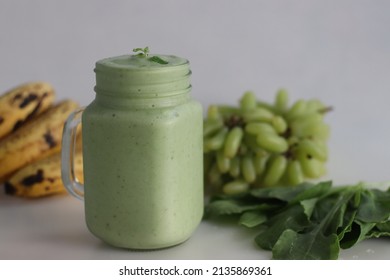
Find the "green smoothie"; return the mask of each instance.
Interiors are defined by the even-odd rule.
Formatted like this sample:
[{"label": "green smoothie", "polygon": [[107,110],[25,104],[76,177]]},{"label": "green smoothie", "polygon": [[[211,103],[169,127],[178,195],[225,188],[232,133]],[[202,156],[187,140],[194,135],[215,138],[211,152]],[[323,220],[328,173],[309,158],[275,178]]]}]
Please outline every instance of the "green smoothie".
[{"label": "green smoothie", "polygon": [[82,118],[83,151],[85,186],[85,209],[87,226],[94,235],[114,246],[136,249],[155,249],[176,245],[188,239],[200,222],[203,212],[203,175],[202,112],[201,105],[191,98],[190,70],[188,60],[174,56],[156,55],[166,63],[162,64],[151,60],[151,56],[126,55],[101,60],[96,63],[96,99],[84,110]]}]

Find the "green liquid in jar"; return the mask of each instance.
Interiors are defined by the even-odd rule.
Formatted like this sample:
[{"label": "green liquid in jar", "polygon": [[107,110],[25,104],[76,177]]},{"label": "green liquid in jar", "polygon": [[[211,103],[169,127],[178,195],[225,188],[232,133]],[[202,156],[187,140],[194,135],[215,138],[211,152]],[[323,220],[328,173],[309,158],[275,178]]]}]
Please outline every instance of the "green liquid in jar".
[{"label": "green liquid in jar", "polygon": [[85,208],[87,225],[91,232],[104,241],[114,246],[136,249],[156,249],[176,245],[188,239],[200,222],[203,212],[203,166],[202,109],[200,104],[191,98],[190,71],[188,61],[180,57],[158,55],[169,64],[161,64],[150,61],[145,57],[128,55],[100,60],[96,65],[96,98],[84,111],[82,119],[85,189]]}]

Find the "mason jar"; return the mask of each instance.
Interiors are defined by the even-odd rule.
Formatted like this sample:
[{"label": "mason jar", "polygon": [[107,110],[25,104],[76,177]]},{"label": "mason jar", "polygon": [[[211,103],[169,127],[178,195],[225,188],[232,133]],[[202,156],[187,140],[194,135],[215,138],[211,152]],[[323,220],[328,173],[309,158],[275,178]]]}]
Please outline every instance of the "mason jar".
[{"label": "mason jar", "polygon": [[[202,109],[200,104],[191,97],[190,69],[188,60],[176,56],[166,55],[126,55],[99,60],[96,64],[95,71],[96,75],[95,100],[83,110],[70,115],[64,130],[63,145],[63,180],[70,193],[85,201],[85,213],[87,227],[95,236],[114,246],[135,249],[156,249],[176,245],[188,239],[200,223],[203,212],[203,166]],[[74,179],[72,162],[77,126],[81,121],[82,127],[82,134],[84,185]],[[153,56],[159,58],[161,62],[151,59]]]}]

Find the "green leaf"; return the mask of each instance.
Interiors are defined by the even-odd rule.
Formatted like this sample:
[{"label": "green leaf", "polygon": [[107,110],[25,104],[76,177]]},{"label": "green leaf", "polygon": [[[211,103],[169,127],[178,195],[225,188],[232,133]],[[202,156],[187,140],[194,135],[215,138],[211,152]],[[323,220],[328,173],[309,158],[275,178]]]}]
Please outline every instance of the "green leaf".
[{"label": "green leaf", "polygon": [[390,221],[386,221],[388,222],[378,223],[376,224],[376,228],[381,231],[384,232],[390,233]]},{"label": "green leaf", "polygon": [[301,192],[296,195],[293,199],[289,201],[290,204],[299,202],[300,201],[321,197],[328,193],[330,189],[332,186],[332,182],[330,181],[325,181],[327,182],[322,182],[308,188],[306,188]]},{"label": "green leaf", "polygon": [[258,199],[269,200],[273,199],[278,200],[292,204],[297,203],[300,201],[317,197],[320,197],[324,195],[328,192],[332,185],[333,184],[329,181],[316,184],[307,183],[303,183],[297,186],[293,187],[281,187],[265,188],[255,189],[250,192],[250,195]]},{"label": "green leaf", "polygon": [[[338,192],[324,197],[317,202],[317,205],[313,212],[312,224],[303,230],[297,230],[290,228],[281,234],[272,250],[274,259],[337,259],[340,247],[338,238],[335,233],[337,229],[342,223],[342,218],[348,202],[355,195],[355,189],[348,189],[340,193]],[[290,244],[287,248],[286,249],[286,244]]]},{"label": "green leaf", "polygon": [[386,192],[373,189],[365,189],[362,183],[350,186],[332,187],[330,181],[317,184],[304,183],[296,187],[288,188],[277,187],[273,188],[255,189],[239,196],[223,196],[213,197],[206,208],[206,212],[216,215],[233,215],[240,216],[239,223],[247,227],[258,227],[259,233],[254,240],[261,248],[273,251],[273,258],[278,259],[337,259],[340,248],[346,249],[365,239],[375,237],[390,237],[390,187]]},{"label": "green leaf", "polygon": [[346,249],[350,248],[359,242],[367,238],[367,235],[370,231],[375,225],[375,223],[363,223],[358,221],[354,221],[351,226],[349,231],[345,232],[344,236],[340,239],[340,246],[342,249]]},{"label": "green leaf", "polygon": [[314,185],[310,183],[304,183],[294,187],[282,187],[264,188],[254,189],[250,191],[250,195],[257,199],[264,200],[278,200],[284,202],[288,202],[292,200],[299,194],[304,191],[313,187]]},{"label": "green leaf", "polygon": [[349,210],[345,212],[345,214],[343,218],[343,221],[341,226],[337,231],[338,236],[339,240],[342,240],[346,234],[352,231],[352,226],[355,219],[356,214],[357,210],[355,209],[349,209]]},{"label": "green leaf", "polygon": [[166,61],[161,58],[157,56],[153,56],[149,58],[149,60],[160,64],[168,64],[168,61]]},{"label": "green leaf", "polygon": [[385,221],[387,222],[377,223],[372,229],[369,233],[368,231],[366,238],[373,238],[386,237],[390,237],[390,221]]},{"label": "green leaf", "polygon": [[287,229],[291,229],[296,231],[300,231],[309,226],[310,223],[306,215],[302,206],[298,204],[296,204],[273,216],[264,224],[268,227],[264,229],[256,236],[255,241],[260,247],[266,250],[271,250],[281,234]]},{"label": "green leaf", "polygon": [[214,216],[227,215],[236,214],[240,214],[244,212],[245,211],[250,210],[261,209],[261,205],[257,204],[247,204],[244,202],[232,199],[228,199],[226,200],[216,200],[212,202],[207,205],[205,211],[207,215]]},{"label": "green leaf", "polygon": [[361,199],[356,218],[361,221],[369,223],[373,222],[377,223],[390,219],[390,192],[386,191],[387,192],[375,189],[371,190],[364,190],[361,195]]},{"label": "green leaf", "polygon": [[390,232],[374,231],[375,230],[371,231],[371,232],[367,234],[367,238],[375,238],[386,237],[390,237]]},{"label": "green leaf", "polygon": [[250,228],[258,226],[258,225],[263,224],[266,220],[267,222],[267,217],[264,213],[257,211],[247,211],[242,214],[240,218],[239,223],[244,226]]},{"label": "green leaf", "polygon": [[337,259],[340,249],[338,243],[338,239],[336,235],[332,234],[328,236],[324,236],[322,232],[314,230],[307,233],[298,233],[292,229],[288,229],[283,232],[273,248],[273,259],[294,260],[312,260]]},{"label": "green leaf", "polygon": [[325,236],[337,232],[344,222],[343,218],[346,211],[348,202],[355,197],[356,188],[348,188],[340,192],[339,190],[336,192],[330,192],[329,194],[318,201],[315,208],[313,212],[311,221],[319,225]]},{"label": "green leaf", "polygon": [[307,199],[300,202],[300,203],[304,210],[304,212],[309,219],[310,219],[311,216],[314,210],[314,208],[318,200],[318,198],[313,198],[311,199]]},{"label": "green leaf", "polygon": [[149,47],[144,47],[146,48],[135,48],[134,47],[133,52],[139,53],[136,55],[143,57],[144,57],[148,56],[149,52]]}]

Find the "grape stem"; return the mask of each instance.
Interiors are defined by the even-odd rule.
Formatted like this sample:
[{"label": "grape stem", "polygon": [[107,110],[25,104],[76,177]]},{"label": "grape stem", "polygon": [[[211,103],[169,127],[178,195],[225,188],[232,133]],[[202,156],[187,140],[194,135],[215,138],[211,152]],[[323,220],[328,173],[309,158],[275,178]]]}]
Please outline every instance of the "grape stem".
[{"label": "grape stem", "polygon": [[318,113],[323,114],[325,114],[334,110],[335,109],[331,106],[328,106],[320,109],[318,109]]},{"label": "grape stem", "polygon": [[230,117],[225,120],[225,125],[230,129],[231,129],[237,126],[243,127],[244,126],[244,122],[242,118],[239,116],[235,115],[231,115]]}]

